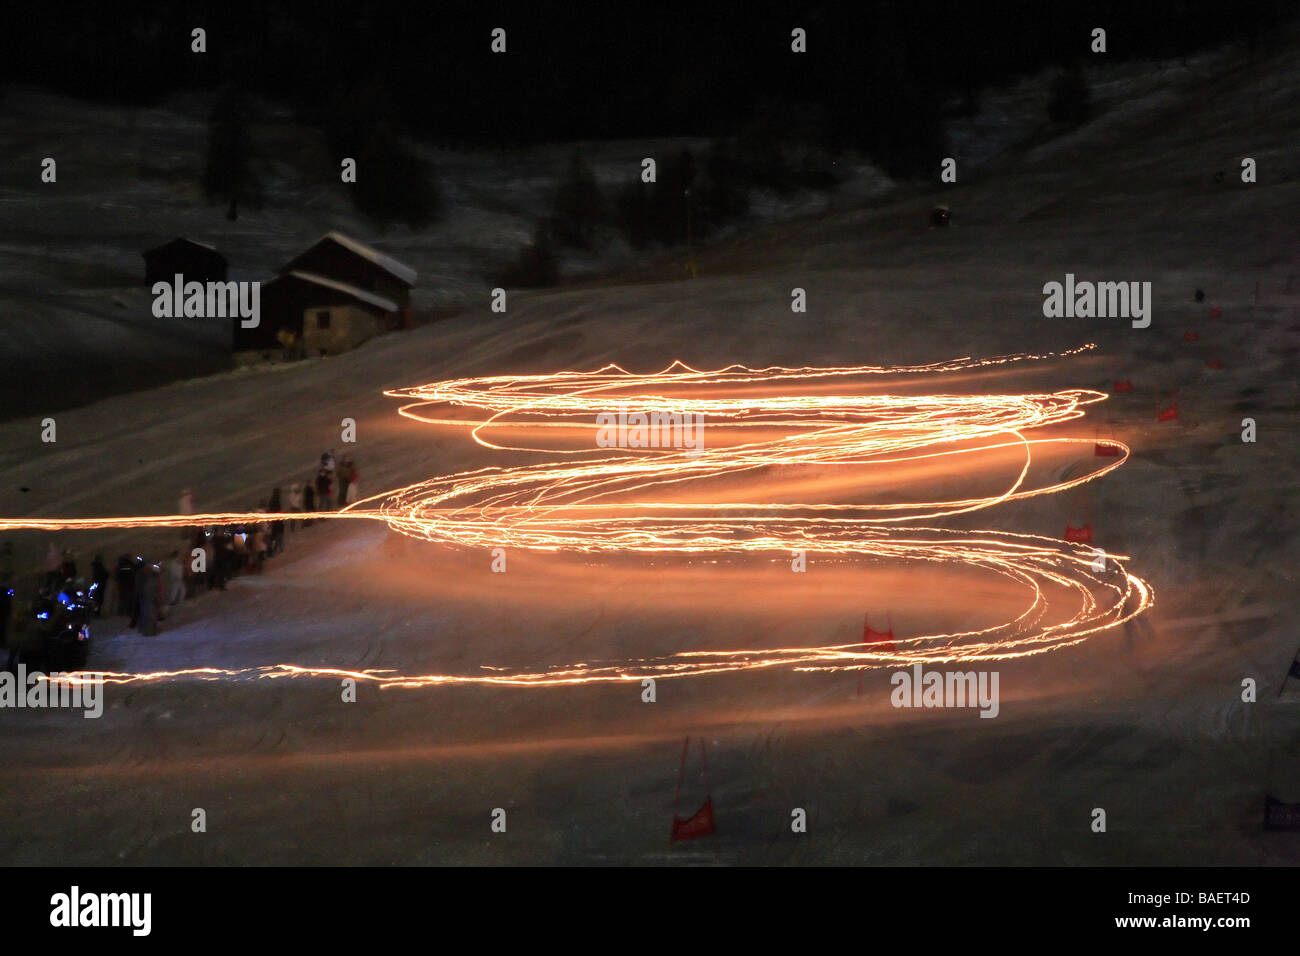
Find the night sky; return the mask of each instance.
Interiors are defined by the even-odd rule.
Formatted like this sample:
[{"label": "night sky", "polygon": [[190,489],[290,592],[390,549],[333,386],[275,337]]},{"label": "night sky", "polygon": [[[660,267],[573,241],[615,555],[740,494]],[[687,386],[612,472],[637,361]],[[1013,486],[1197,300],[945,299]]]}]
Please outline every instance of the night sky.
[{"label": "night sky", "polygon": [[[758,3],[385,3],[255,4],[138,2],[36,5],[7,25],[9,50],[3,60],[4,80],[112,102],[155,103],[178,91],[211,89],[231,82],[292,108],[306,122],[324,123],[340,98],[366,83],[382,86],[407,132],[441,143],[501,144],[666,135],[728,135],[758,114],[813,118],[813,136],[838,144],[868,146],[882,129],[971,100],[979,87],[1087,56],[1090,29],[1104,26],[1110,58],[1181,56],[1233,37],[1264,38],[1289,5],[1281,1],[1161,0],[1062,3],[1022,0],[992,4],[953,0],[839,3]],[[808,31],[808,54],[790,54],[790,30],[797,25]],[[507,55],[490,53],[489,32],[498,25],[507,29]],[[208,31],[208,53],[190,53],[190,30],[199,25]]]}]

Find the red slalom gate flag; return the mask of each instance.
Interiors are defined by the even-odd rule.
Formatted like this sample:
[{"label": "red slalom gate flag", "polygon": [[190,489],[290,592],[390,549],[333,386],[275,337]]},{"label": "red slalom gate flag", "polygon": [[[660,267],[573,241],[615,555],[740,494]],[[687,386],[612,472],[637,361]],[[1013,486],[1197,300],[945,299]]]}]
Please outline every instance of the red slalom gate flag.
[{"label": "red slalom gate flag", "polygon": [[1115,380],[1113,384],[1113,390],[1118,393],[1125,393],[1133,391],[1133,385],[1131,380],[1126,379],[1124,380]]},{"label": "red slalom gate flag", "polygon": [[706,796],[705,801],[695,813],[685,818],[678,816],[678,809],[682,787],[685,779],[686,764],[689,751],[689,735],[683,741],[677,785],[674,795],[672,812],[673,816],[670,837],[670,843],[702,837],[715,833],[715,819],[705,751],[704,740],[700,739],[701,768]]},{"label": "red slalom gate flag", "polygon": [[1174,421],[1178,420],[1178,408],[1176,404],[1173,404],[1158,412],[1157,419],[1159,422]]},{"label": "red slalom gate flag", "polygon": [[1210,360],[1206,360],[1205,365],[1207,368],[1215,370],[1220,370],[1224,368],[1222,361],[1218,359],[1212,359]]},{"label": "red slalom gate flag", "polygon": [[894,634],[891,623],[888,629],[884,631],[872,630],[864,615],[863,645],[874,647],[892,652],[897,650],[894,641]]},{"label": "red slalom gate flag", "polygon": [[1222,316],[1222,309],[1219,307],[1212,307],[1209,312],[1209,318],[1218,318]]},{"label": "red slalom gate flag", "polygon": [[[1114,440],[1114,428],[1112,424],[1108,423],[1094,431],[1094,457],[1119,457],[1122,453],[1120,445],[1116,444]],[[1105,436],[1101,435],[1102,430],[1106,432]]]},{"label": "red slalom gate flag", "polygon": [[1183,342],[1195,342],[1199,341],[1199,332],[1193,331],[1185,331],[1183,338]]},{"label": "red slalom gate flag", "polygon": [[712,800],[710,795],[698,811],[688,818],[683,819],[674,814],[672,825],[670,842],[677,842],[715,834],[715,821]]},{"label": "red slalom gate flag", "polygon": [[1065,530],[1065,540],[1071,542],[1092,543],[1092,528],[1090,522],[1080,527],[1075,527],[1068,523]]}]

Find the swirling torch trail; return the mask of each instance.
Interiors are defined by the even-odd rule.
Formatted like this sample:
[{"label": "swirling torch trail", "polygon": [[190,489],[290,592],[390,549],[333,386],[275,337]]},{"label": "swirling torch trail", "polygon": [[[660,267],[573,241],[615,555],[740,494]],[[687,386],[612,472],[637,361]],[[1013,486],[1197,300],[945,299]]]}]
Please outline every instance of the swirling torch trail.
[{"label": "swirling torch trail", "polygon": [[[902,368],[750,369],[739,366],[704,372],[676,362],[660,373],[638,375],[612,365],[597,371],[450,380],[385,393],[408,401],[399,412],[414,421],[467,427],[483,447],[590,456],[590,450],[506,445],[486,437],[494,430],[586,435],[614,408],[638,424],[654,421],[676,429],[701,420],[723,429],[756,429],[779,435],[709,449],[619,448],[602,457],[479,470],[430,479],[315,517],[385,521],[393,531],[428,541],[472,548],[510,547],[544,551],[786,554],[798,550],[861,560],[959,565],[994,574],[1024,590],[1024,610],[1010,621],[977,630],[911,636],[887,646],[860,644],[687,651],[661,657],[609,662],[585,662],[544,671],[471,675],[416,675],[280,665],[230,670],[211,668],[161,674],[111,674],[107,680],[138,681],[186,676],[203,679],[351,676],[389,687],[465,683],[537,686],[706,675],[773,667],[826,670],[1017,658],[1073,645],[1144,612],[1155,600],[1149,584],[1126,570],[1127,558],[1040,536],[987,531],[965,532],[912,524],[1060,491],[1100,478],[1127,460],[1128,446],[1108,438],[1119,454],[1088,474],[1036,487],[1027,485],[1035,445],[1094,444],[1082,438],[1028,439],[1024,432],[1077,419],[1105,393],[1077,389],[1038,394],[872,394],[869,388],[835,395],[838,385],[877,377],[912,378],[993,367],[1043,356],[1009,356]],[[772,466],[894,466],[910,463],[960,462],[966,457],[1010,448],[1024,455],[1019,471],[998,494],[905,503],[784,503],[688,499],[712,483],[749,478]],[[0,521],[0,528],[76,529],[224,524],[294,517],[256,512],[107,519],[16,519]],[[1048,591],[1072,596],[1064,613],[1049,600]],[[436,409],[473,410],[471,419],[442,417]]]}]

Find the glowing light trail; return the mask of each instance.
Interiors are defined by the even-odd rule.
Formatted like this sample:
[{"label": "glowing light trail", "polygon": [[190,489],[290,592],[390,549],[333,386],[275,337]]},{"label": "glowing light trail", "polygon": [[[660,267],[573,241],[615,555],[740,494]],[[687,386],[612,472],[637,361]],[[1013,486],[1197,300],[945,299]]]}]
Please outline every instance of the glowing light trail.
[{"label": "glowing light trail", "polygon": [[[474,439],[486,448],[544,451],[554,460],[512,468],[490,467],[423,481],[314,518],[382,520],[397,532],[427,541],[473,548],[520,548],[543,551],[761,554],[784,557],[795,550],[871,562],[916,562],[978,569],[1010,582],[1025,594],[1023,611],[1009,621],[971,631],[898,637],[889,650],[861,644],[777,648],[685,651],[663,657],[587,663],[535,672],[464,675],[416,675],[280,665],[232,670],[205,668],[159,674],[112,674],[106,679],[124,682],[186,677],[208,679],[349,676],[391,688],[464,683],[533,686],[705,675],[773,667],[827,670],[1010,659],[1073,645],[1144,612],[1155,601],[1151,586],[1126,569],[1127,556],[1108,554],[1101,564],[1092,548],[1041,536],[988,531],[957,531],[917,524],[1018,499],[1060,492],[1108,474],[1128,459],[1127,444],[1107,438],[1120,452],[1085,475],[1035,486],[1029,483],[1034,448],[1045,445],[1094,446],[1094,438],[1026,438],[1025,432],[1076,420],[1105,393],[1080,389],[1034,394],[876,394],[872,384],[977,370],[1045,356],[1009,356],[902,368],[752,369],[737,366],[705,372],[676,363],[658,374],[634,374],[612,365],[597,371],[449,380],[385,393],[408,401],[399,412],[410,420],[469,428]],[[772,468],[890,468],[919,463],[969,463],[977,456],[1012,450],[1023,456],[1015,475],[997,494],[916,502],[798,503],[716,500],[717,486],[748,482],[761,487]],[[696,453],[666,449],[608,449],[598,458],[587,448],[541,448],[498,443],[487,436],[495,430],[585,437],[594,434],[596,417],[615,408],[697,415],[725,437],[736,429],[758,429],[778,435],[731,442]],[[76,529],[224,524],[296,517],[257,512],[105,519],[4,519],[0,529]],[[439,409],[469,410],[470,418],[446,417]]]}]

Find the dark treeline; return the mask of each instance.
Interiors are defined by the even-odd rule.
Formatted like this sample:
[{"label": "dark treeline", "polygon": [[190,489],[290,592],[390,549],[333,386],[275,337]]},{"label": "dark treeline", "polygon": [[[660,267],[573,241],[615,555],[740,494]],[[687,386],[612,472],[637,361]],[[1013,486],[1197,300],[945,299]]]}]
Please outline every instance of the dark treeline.
[{"label": "dark treeline", "polygon": [[[479,0],[418,4],[361,0],[351,3],[168,4],[123,0],[110,4],[37,5],[11,26],[0,75],[75,96],[125,104],[153,104],[185,90],[215,93],[203,185],[209,200],[235,219],[240,208],[257,208],[262,197],[252,136],[256,95],[287,106],[323,133],[334,155],[354,158],[368,171],[349,192],[358,209],[380,225],[404,223],[417,230],[438,219],[441,199],[436,171],[408,147],[407,136],[445,145],[504,146],[628,137],[701,136],[715,141],[707,154],[668,158],[652,188],[635,182],[598,202],[579,168],[567,169],[554,212],[508,274],[553,282],[555,243],[584,248],[597,224],[613,220],[634,246],[682,243],[746,213],[745,189],[829,188],[835,184],[824,157],[844,148],[860,149],[896,179],[915,178],[945,152],[945,118],[977,109],[981,88],[1060,66],[1049,112],[1054,121],[1077,124],[1089,116],[1089,92],[1079,66],[1088,56],[1093,27],[1107,29],[1107,60],[1183,56],[1234,39],[1256,50],[1294,10],[1292,0],[1095,0],[1091,2],[931,0],[783,3],[749,0],[703,3],[670,1],[639,5],[581,0],[542,5]],[[806,29],[808,53],[791,53],[793,27]],[[191,53],[191,30],[206,30],[206,53]],[[505,28],[507,53],[491,52],[491,33]],[[589,197],[591,213],[572,214]]]},{"label": "dark treeline", "polygon": [[[849,145],[890,153],[925,152],[931,117],[955,96],[972,101],[981,87],[1087,55],[1089,30],[1106,27],[1110,59],[1183,55],[1231,39],[1261,42],[1295,6],[1288,0],[1109,0],[1093,2],[929,0],[789,3],[751,2],[627,4],[578,0],[549,4],[502,3],[491,0],[427,3],[354,2],[226,4],[125,2],[35,5],[9,24],[10,53],[0,65],[9,79],[117,102],[158,102],[177,90],[238,85],[294,106],[305,119],[326,128],[359,89],[380,85],[407,132],[446,143],[501,144],[657,135],[728,135],[762,108],[807,114],[803,127],[832,146]],[[790,55],[790,30],[796,25],[808,30],[808,54]],[[499,25],[507,30],[508,54],[490,53],[489,32]],[[190,29],[207,29],[208,54],[190,54]]]}]

